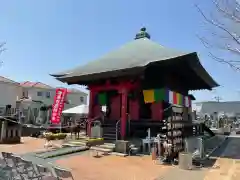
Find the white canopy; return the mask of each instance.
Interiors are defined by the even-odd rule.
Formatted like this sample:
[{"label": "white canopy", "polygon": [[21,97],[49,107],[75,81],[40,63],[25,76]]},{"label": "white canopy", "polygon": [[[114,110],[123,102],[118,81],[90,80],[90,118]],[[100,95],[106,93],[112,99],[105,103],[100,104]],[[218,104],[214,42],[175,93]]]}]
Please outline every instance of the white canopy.
[{"label": "white canopy", "polygon": [[88,106],[89,105],[81,105],[68,109],[65,110],[61,113],[66,114],[88,114],[88,109],[89,111]]}]

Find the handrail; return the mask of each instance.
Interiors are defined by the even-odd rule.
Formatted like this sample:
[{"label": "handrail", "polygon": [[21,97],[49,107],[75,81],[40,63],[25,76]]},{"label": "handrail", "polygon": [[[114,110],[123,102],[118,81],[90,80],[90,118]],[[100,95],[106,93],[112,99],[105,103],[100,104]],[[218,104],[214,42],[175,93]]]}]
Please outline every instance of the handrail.
[{"label": "handrail", "polygon": [[87,119],[86,122],[86,123],[90,123],[89,126],[91,126],[94,121],[98,118],[100,118],[98,116],[96,117]]},{"label": "handrail", "polygon": [[120,122],[120,119],[119,119],[116,124],[116,142],[118,139],[118,126]]}]

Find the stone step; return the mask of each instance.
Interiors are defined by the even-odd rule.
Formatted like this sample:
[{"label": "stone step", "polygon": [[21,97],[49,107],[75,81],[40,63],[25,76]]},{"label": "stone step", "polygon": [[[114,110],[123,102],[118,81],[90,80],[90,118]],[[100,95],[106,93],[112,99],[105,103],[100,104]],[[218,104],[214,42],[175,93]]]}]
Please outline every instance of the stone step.
[{"label": "stone step", "polygon": [[115,143],[103,143],[106,145],[110,146],[114,146],[115,148]]},{"label": "stone step", "polygon": [[65,144],[62,145],[62,147],[72,147],[81,146],[85,146],[83,145],[77,145],[65,143]]},{"label": "stone step", "polygon": [[114,150],[115,148],[115,144],[113,147],[111,144],[111,146],[105,144],[97,146],[98,147],[108,149]]},{"label": "stone step", "polygon": [[84,145],[85,146],[88,141],[70,141],[64,144],[69,144],[77,146],[75,145]]},{"label": "stone step", "polygon": [[128,156],[128,154],[120,153],[116,152],[112,152],[111,155],[116,155],[117,156],[124,157]]},{"label": "stone step", "polygon": [[113,151],[113,150],[99,147],[97,146],[93,146],[89,149],[92,150],[94,150],[102,152],[108,152],[109,153]]},{"label": "stone step", "polygon": [[[112,128],[103,128],[103,132],[116,132],[116,128],[110,127]],[[120,131],[120,128],[117,130]]]},{"label": "stone step", "polygon": [[106,130],[108,131],[103,131],[103,134],[116,134],[116,131],[114,130]]},{"label": "stone step", "polygon": [[71,140],[68,142],[79,143],[85,143],[89,141],[89,139],[79,139],[77,140]]},{"label": "stone step", "polygon": [[115,140],[116,139],[116,135],[114,134],[115,135],[109,134],[104,134],[103,137],[104,140]]},{"label": "stone step", "polygon": [[102,136],[106,135],[104,136],[116,136],[116,133],[114,132],[106,132],[102,134],[104,135]]}]

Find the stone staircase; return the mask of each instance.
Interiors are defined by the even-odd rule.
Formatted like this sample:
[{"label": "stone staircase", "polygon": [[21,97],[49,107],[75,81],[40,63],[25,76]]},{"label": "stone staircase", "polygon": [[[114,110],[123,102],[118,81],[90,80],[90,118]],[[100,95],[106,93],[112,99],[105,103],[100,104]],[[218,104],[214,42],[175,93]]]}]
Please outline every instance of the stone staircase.
[{"label": "stone staircase", "polygon": [[119,152],[116,152],[116,148],[115,150],[116,145],[113,143],[104,143],[104,144],[96,146],[91,147],[90,149],[95,150],[97,149],[101,151],[106,151],[111,154],[114,155],[122,157],[128,156],[130,154],[135,154],[135,152],[138,152],[139,148],[140,147],[138,147],[134,144],[131,143],[129,144],[131,148],[131,152],[128,153],[127,151],[127,154]]},{"label": "stone staircase", "polygon": [[[129,153],[132,154],[133,154],[137,151],[138,152],[140,148],[141,147],[134,143],[130,143],[129,145],[131,150],[131,152],[130,152],[126,154],[118,152],[115,152],[115,147],[116,147],[115,143],[109,143],[105,142],[104,144],[100,145],[98,145],[90,147],[91,150],[95,150],[104,151],[102,152],[107,151],[109,153],[111,153],[113,155],[124,157],[129,155]],[[74,147],[72,148],[79,147],[86,147],[87,145],[88,139],[86,138],[87,139],[70,140],[64,144],[63,145],[64,149],[66,147]]]},{"label": "stone staircase", "polygon": [[102,125],[103,131],[103,136],[104,140],[108,140],[112,141],[116,140],[116,131],[117,130],[118,136],[119,138],[120,132],[120,124],[119,122],[118,127],[116,130],[116,127],[117,120],[109,120],[105,121]]}]

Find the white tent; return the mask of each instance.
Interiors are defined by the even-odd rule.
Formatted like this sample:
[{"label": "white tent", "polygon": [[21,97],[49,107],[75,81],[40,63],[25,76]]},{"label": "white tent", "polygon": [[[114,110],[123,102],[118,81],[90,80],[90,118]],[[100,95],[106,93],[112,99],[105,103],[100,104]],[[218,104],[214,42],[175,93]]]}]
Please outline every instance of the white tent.
[{"label": "white tent", "polygon": [[88,114],[88,109],[89,111],[88,106],[89,105],[81,105],[68,109],[65,110],[61,113],[66,114]]}]

